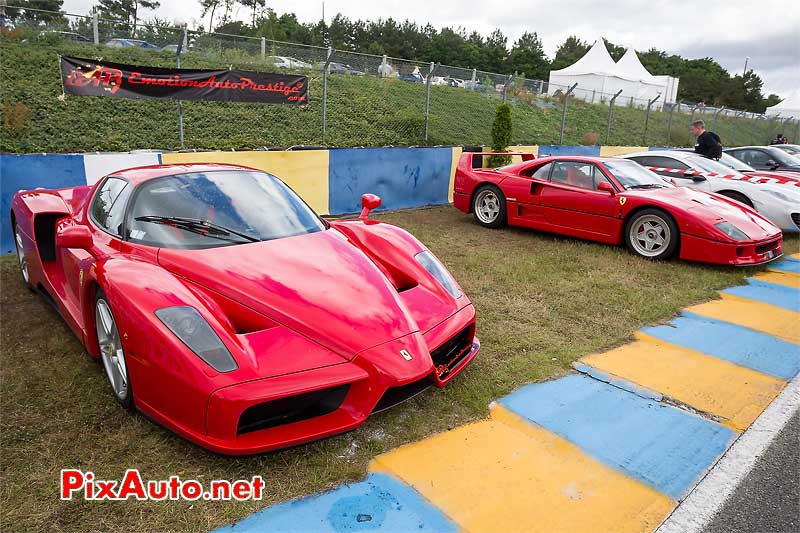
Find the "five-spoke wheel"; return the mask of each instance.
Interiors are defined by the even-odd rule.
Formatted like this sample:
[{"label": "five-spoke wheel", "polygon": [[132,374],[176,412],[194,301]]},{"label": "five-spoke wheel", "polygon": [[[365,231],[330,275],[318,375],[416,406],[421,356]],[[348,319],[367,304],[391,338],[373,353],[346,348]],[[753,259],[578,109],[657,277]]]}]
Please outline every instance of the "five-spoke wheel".
[{"label": "five-spoke wheel", "polygon": [[473,213],[477,222],[486,227],[496,228],[504,225],[507,221],[506,212],[505,198],[500,189],[493,185],[485,185],[477,190],[473,197]]},{"label": "five-spoke wheel", "polygon": [[671,257],[677,250],[679,238],[679,234],[677,226],[672,218],[661,210],[655,209],[646,209],[635,214],[628,222],[625,234],[627,246],[635,253],[643,257],[651,259],[665,259]]},{"label": "five-spoke wheel", "polygon": [[95,325],[101,358],[106,374],[115,396],[120,403],[127,408],[133,408],[133,398],[124,351],[122,345],[119,331],[110,306],[103,292],[98,291],[95,302]]}]

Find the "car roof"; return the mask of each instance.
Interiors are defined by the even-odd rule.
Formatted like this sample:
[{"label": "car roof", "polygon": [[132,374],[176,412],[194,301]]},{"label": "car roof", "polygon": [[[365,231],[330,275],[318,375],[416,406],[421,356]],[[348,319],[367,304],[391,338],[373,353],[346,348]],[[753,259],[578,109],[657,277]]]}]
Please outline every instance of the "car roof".
[{"label": "car roof", "polygon": [[188,163],[184,164],[166,164],[135,167],[114,172],[108,176],[120,177],[125,179],[135,185],[157,178],[182,174],[200,172],[208,172],[226,170],[235,170],[260,171],[257,169],[240,165],[217,163]]}]

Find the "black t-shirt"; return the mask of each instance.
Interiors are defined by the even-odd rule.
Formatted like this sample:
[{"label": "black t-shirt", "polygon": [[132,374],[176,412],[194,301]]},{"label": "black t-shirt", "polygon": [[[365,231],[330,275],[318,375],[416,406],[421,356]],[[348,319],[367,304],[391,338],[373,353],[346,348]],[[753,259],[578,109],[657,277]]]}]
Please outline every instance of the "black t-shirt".
[{"label": "black t-shirt", "polygon": [[718,159],[721,155],[722,149],[721,140],[717,134],[709,131],[704,131],[697,139],[694,149],[695,152],[708,158]]}]

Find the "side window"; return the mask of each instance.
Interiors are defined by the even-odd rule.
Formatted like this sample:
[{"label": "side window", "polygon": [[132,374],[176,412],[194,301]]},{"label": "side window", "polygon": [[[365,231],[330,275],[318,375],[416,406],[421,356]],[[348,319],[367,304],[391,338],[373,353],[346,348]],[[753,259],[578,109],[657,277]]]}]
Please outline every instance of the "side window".
[{"label": "side window", "polygon": [[551,182],[558,183],[593,190],[597,190],[597,184],[603,181],[609,181],[594,163],[563,161],[558,161],[553,163],[554,167],[551,176]]},{"label": "side window", "polygon": [[547,180],[551,169],[554,163],[547,163],[547,164],[540,166],[537,168],[528,169],[525,173],[525,175],[544,180]]},{"label": "side window", "polygon": [[120,178],[107,178],[95,196],[91,209],[91,215],[93,220],[101,227],[113,235],[121,236],[125,207],[132,188],[127,182],[121,179]]},{"label": "side window", "polygon": [[767,162],[772,158],[767,154],[759,150],[741,150],[741,158],[746,163],[752,166],[766,166]]}]

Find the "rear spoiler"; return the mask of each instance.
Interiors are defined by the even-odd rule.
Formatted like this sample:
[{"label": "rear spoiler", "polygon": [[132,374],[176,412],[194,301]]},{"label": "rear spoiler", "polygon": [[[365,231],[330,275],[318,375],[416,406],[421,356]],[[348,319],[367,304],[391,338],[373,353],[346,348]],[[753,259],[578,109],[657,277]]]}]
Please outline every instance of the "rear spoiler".
[{"label": "rear spoiler", "polygon": [[462,152],[461,156],[457,165],[460,170],[472,170],[477,167],[473,166],[474,157],[495,156],[520,156],[523,162],[535,160],[536,158],[535,154],[527,152]]}]

